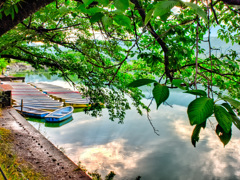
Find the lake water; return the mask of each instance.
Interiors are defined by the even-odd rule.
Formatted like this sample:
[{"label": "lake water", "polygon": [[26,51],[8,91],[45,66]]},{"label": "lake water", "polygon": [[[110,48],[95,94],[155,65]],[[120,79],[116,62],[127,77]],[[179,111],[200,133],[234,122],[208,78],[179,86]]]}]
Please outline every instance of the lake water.
[{"label": "lake water", "polygon": [[[83,112],[77,112],[73,114],[73,120],[59,127],[47,127],[47,124],[32,121],[28,121],[56,146],[64,150],[65,154],[76,163],[80,162],[91,172],[96,170],[104,176],[112,170],[117,174],[115,179],[135,179],[139,176],[144,180],[171,180],[190,180],[194,179],[198,180],[215,179],[240,179],[240,131],[233,125],[231,141],[224,147],[216,135],[215,130],[217,124],[214,118],[210,118],[205,129],[201,131],[200,138],[195,149],[191,143],[191,135],[194,127],[190,125],[187,115],[187,105],[194,99],[193,95],[184,94],[176,90],[171,90],[170,96],[167,102],[173,106],[161,105],[157,111],[155,104],[152,104],[150,115],[155,128],[159,131],[160,137],[155,134],[148,120],[145,111],[142,117],[138,114],[134,107],[130,110],[126,111],[126,117],[123,124],[118,124],[118,121],[113,122],[109,120],[107,109],[103,109],[103,116],[97,118],[87,115]],[[51,81],[56,84],[67,86],[62,80],[48,79],[34,75],[30,75],[25,78],[27,82],[36,82]],[[142,100],[148,104],[149,100]]]}]

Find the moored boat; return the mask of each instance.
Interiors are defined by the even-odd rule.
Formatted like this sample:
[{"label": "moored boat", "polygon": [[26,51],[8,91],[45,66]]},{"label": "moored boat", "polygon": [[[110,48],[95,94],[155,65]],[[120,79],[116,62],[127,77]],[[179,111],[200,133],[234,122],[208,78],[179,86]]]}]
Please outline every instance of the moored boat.
[{"label": "moored boat", "polygon": [[43,118],[51,112],[47,111],[46,111],[34,108],[26,107],[22,107],[22,109],[19,105],[18,107],[14,107],[16,110],[27,116],[35,117],[39,118]]},{"label": "moored boat", "polygon": [[72,116],[73,111],[73,107],[72,106],[69,106],[65,107],[58,109],[51,113],[46,116],[45,115],[45,120],[48,122],[59,122],[64,120]]}]

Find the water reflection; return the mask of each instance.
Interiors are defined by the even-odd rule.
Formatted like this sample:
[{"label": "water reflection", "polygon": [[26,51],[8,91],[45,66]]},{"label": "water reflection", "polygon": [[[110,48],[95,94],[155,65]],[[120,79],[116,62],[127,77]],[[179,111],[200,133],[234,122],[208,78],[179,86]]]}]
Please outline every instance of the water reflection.
[{"label": "water reflection", "polygon": [[[109,171],[113,171],[117,174],[116,179],[135,179],[138,175],[147,180],[168,179],[178,179],[182,180],[191,179],[240,179],[240,169],[238,168],[240,161],[240,131],[233,127],[233,132],[232,139],[225,149],[213,130],[217,124],[213,119],[202,132],[201,130],[200,139],[195,149],[191,143],[191,136],[193,128],[189,123],[186,111],[186,107],[178,105],[173,105],[173,108],[166,106],[162,106],[156,111],[156,107],[152,107],[151,116],[154,126],[159,130],[160,136],[155,135],[145,115],[141,116],[134,110],[128,111],[123,125],[116,122],[111,122],[108,118],[107,111],[104,110],[102,117],[95,118],[87,115],[82,112],[73,113],[73,121],[59,128],[55,128],[41,127],[40,130],[46,133],[50,140],[57,146],[63,148],[68,156],[77,164],[79,160],[90,171],[98,170],[104,177]],[[33,124],[37,127],[39,125]]]},{"label": "water reflection", "polygon": [[38,123],[46,125],[44,126],[47,127],[52,127],[52,128],[56,127],[60,127],[72,121],[73,119],[73,117],[71,117],[63,121],[59,122],[53,122],[55,123],[50,122],[46,122],[45,119],[41,119],[35,118],[27,117],[28,122],[29,121]]},{"label": "water reflection", "polygon": [[[141,116],[133,109],[126,112],[126,117],[123,124],[110,121],[106,110],[103,110],[103,116],[97,118],[87,115],[83,112],[74,111],[73,120],[58,128],[46,127],[44,122],[40,122],[28,121],[56,146],[63,148],[67,155],[76,163],[80,161],[90,171],[98,170],[103,177],[112,170],[117,174],[116,179],[134,179],[138,176],[143,177],[140,179],[153,180],[165,179],[170,180],[190,180],[194,179],[198,180],[213,179],[240,179],[240,168],[238,167],[240,163],[240,132],[234,125],[232,131],[232,138],[225,148],[223,146],[215,132],[217,124],[213,117],[204,130],[201,130],[200,139],[195,149],[191,143],[191,137],[194,126],[190,126],[187,114],[187,105],[195,98],[192,95],[180,93],[180,91],[172,90],[169,99],[166,101],[174,107],[161,105],[157,111],[153,102],[150,115],[155,128],[159,130],[160,136],[155,134],[147,119],[146,112]],[[49,81],[53,84],[60,84],[66,87],[70,87],[69,84],[60,80],[53,81],[55,77],[49,80],[44,77],[40,77],[31,75],[25,80],[37,82]],[[146,87],[145,92],[151,92]],[[149,102],[145,100],[146,105]]]}]

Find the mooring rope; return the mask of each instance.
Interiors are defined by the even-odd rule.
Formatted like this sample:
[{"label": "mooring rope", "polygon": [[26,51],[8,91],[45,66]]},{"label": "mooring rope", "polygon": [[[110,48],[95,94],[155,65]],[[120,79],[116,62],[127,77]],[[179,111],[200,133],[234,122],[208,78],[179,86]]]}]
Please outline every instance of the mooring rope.
[{"label": "mooring rope", "polygon": [[8,180],[7,179],[3,171],[2,170],[1,166],[0,169],[2,175],[4,179],[4,180]]}]

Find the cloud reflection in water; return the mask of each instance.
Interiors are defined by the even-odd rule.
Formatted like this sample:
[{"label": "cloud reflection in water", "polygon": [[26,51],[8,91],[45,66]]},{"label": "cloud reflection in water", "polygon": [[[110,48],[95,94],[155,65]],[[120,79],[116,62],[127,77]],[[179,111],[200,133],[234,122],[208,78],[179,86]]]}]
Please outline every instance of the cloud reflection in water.
[{"label": "cloud reflection in water", "polygon": [[138,176],[142,176],[142,179],[152,180],[165,179],[178,179],[182,180],[191,179],[239,179],[240,172],[238,167],[240,163],[240,143],[239,139],[240,135],[238,130],[233,130],[233,136],[231,142],[224,148],[217,136],[208,123],[206,129],[201,131],[200,140],[197,144],[197,148],[194,148],[191,143],[191,136],[193,128],[189,123],[185,107],[174,104],[173,108],[166,106],[161,106],[157,111],[155,107],[152,107],[151,116],[154,126],[159,130],[160,136],[157,136],[153,131],[145,115],[141,116],[134,110],[127,111],[124,124],[120,125],[116,122],[111,122],[108,118],[106,110],[103,111],[104,116],[97,118],[91,117],[81,112],[74,114],[74,121],[59,128],[49,128],[45,127],[40,129],[45,131],[54,144],[64,148],[68,156],[75,162],[81,161],[89,171],[98,170],[104,177],[109,171],[113,171],[117,174],[116,179],[134,179]]}]

